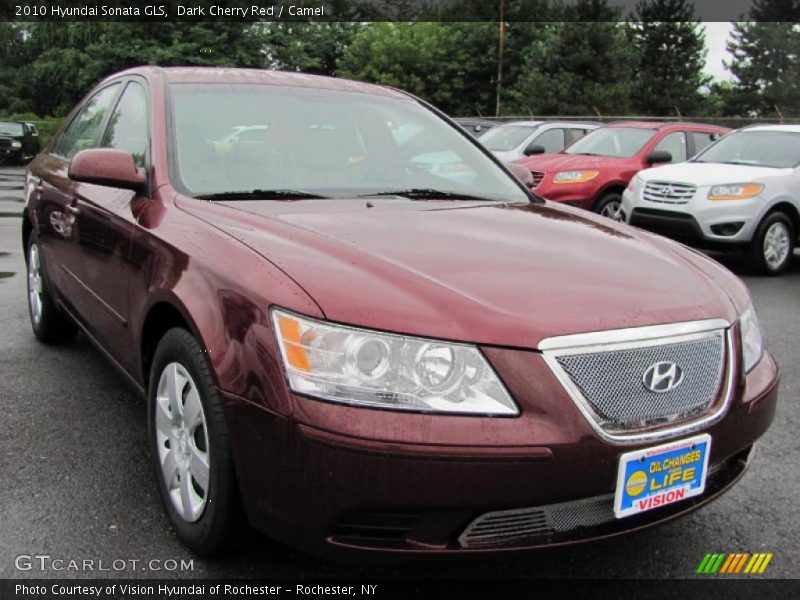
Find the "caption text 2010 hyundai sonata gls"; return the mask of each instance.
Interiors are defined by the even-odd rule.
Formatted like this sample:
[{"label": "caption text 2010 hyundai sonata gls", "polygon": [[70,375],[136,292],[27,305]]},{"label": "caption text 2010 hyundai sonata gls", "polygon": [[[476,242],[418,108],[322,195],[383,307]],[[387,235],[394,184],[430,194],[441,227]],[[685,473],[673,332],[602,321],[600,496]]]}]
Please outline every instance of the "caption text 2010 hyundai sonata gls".
[{"label": "caption text 2010 hyundai sonata gls", "polygon": [[[65,340],[81,329],[147,398],[154,471],[164,506],[180,538],[197,552],[214,552],[230,542],[243,519],[280,540],[312,550],[466,553],[566,544],[630,531],[690,512],[727,490],[744,473],[754,445],[774,416],[778,375],[743,283],[714,262],[675,243],[589,213],[542,201],[456,125],[421,101],[400,91],[343,80],[264,71],[140,68],[109,77],[86,97],[27,173],[23,241],[27,255],[30,315],[34,332],[41,341]],[[431,169],[419,156],[448,155],[448,169]]]}]

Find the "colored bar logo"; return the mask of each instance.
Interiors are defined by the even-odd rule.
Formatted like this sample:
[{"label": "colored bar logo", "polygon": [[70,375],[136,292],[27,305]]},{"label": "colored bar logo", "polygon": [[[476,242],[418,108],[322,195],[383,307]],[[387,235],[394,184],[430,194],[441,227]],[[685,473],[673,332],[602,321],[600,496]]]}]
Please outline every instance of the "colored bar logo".
[{"label": "colored bar logo", "polygon": [[700,574],[759,574],[764,573],[773,556],[773,553],[744,553],[707,553],[701,562],[696,572]]}]

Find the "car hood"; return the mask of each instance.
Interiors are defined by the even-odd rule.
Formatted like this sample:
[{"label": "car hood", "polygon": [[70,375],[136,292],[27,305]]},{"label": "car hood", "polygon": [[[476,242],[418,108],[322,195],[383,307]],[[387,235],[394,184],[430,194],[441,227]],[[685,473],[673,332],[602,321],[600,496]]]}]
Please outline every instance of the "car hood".
[{"label": "car hood", "polygon": [[620,161],[627,160],[615,157],[601,156],[591,156],[561,153],[554,154],[546,154],[528,157],[516,161],[527,168],[546,172],[598,168],[606,167],[610,164],[614,164]]},{"label": "car hood", "polygon": [[766,178],[789,175],[792,173],[792,169],[781,169],[755,166],[715,163],[683,162],[640,171],[639,175],[646,181],[662,181],[678,183],[687,183],[702,186],[760,181]]},{"label": "car hood", "polygon": [[243,201],[208,203],[179,198],[178,205],[222,229],[274,263],[308,292],[329,320],[410,334],[496,345],[535,348],[541,339],[557,335],[712,318],[736,319],[737,311],[729,295],[736,294],[736,280],[720,267],[696,266],[690,252],[626,225],[550,203],[514,205],[381,199],[369,204],[363,200]]}]

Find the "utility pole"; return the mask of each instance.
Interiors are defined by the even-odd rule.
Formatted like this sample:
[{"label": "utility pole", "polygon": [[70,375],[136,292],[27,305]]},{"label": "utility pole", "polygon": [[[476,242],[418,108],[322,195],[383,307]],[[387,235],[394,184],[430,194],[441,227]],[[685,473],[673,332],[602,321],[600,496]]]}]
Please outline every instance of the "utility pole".
[{"label": "utility pole", "polygon": [[503,71],[504,42],[505,32],[504,12],[505,4],[505,0],[500,0],[499,9],[499,33],[498,56],[497,82],[496,89],[496,116],[500,117],[502,79]]}]

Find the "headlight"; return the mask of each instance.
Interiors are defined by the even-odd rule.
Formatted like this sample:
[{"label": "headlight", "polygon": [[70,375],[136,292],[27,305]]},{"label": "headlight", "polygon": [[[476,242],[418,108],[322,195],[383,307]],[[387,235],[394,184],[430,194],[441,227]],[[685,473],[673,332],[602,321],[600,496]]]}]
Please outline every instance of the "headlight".
[{"label": "headlight", "polygon": [[17,141],[18,140],[13,140],[11,143],[11,147],[16,148],[21,148],[22,145],[21,142]]},{"label": "headlight", "polygon": [[746,199],[754,197],[761,193],[764,189],[764,185],[752,183],[745,183],[741,184],[730,184],[713,186],[709,191],[708,200],[733,200]]},{"label": "headlight", "polygon": [[553,179],[553,183],[559,184],[582,183],[590,181],[594,179],[599,175],[599,171],[595,170],[587,170],[583,171],[569,171],[556,173]]},{"label": "headlight", "polygon": [[747,308],[742,312],[739,318],[739,322],[740,334],[742,342],[745,372],[749,372],[760,360],[764,353],[764,341],[762,331],[752,304],[749,304]]},{"label": "headlight", "polygon": [[298,316],[278,309],[272,309],[272,319],[289,385],[295,392],[335,402],[366,407],[425,412],[516,416],[519,411],[503,385],[479,350],[473,346],[405,336],[349,327]]},{"label": "headlight", "polygon": [[627,191],[631,193],[635,193],[636,189],[641,185],[641,178],[636,174],[630,181],[627,187]]}]

